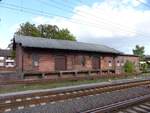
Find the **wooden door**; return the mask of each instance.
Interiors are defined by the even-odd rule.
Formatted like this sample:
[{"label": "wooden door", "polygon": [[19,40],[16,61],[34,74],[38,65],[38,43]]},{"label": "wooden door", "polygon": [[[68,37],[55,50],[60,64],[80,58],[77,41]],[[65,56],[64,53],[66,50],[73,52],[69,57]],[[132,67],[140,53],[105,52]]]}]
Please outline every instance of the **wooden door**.
[{"label": "wooden door", "polygon": [[100,57],[96,56],[93,56],[92,59],[92,65],[93,69],[100,69]]},{"label": "wooden door", "polygon": [[59,56],[55,56],[55,70],[59,71],[62,70],[66,70],[66,57],[62,55],[62,57],[60,54]]}]

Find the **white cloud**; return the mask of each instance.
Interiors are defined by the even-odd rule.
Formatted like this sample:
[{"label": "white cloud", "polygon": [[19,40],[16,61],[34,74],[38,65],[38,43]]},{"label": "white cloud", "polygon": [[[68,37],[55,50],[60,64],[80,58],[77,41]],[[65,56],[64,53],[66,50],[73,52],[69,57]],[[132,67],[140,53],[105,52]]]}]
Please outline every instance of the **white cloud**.
[{"label": "white cloud", "polygon": [[[150,35],[150,11],[145,11],[135,8],[135,6],[139,6],[140,4],[141,3],[136,0],[104,0],[103,2],[99,3],[95,3],[91,6],[82,5],[74,8],[74,13],[72,17],[69,18],[71,19],[66,19],[59,17],[48,18],[40,16],[33,18],[33,21],[37,24],[44,24],[48,23],[51,24],[55,24],[63,28],[67,28],[76,36],[80,39],[80,38],[88,36],[100,38],[102,37],[106,37],[110,38],[115,37],[137,37],[137,36],[142,34],[146,34]],[[142,2],[146,2],[145,0],[141,0]],[[142,28],[146,28],[146,30],[144,29]]]},{"label": "white cloud", "polygon": [[126,4],[130,4],[135,7],[141,5],[141,3],[146,3],[146,0],[139,0],[141,1],[135,0],[123,0],[123,3]]}]

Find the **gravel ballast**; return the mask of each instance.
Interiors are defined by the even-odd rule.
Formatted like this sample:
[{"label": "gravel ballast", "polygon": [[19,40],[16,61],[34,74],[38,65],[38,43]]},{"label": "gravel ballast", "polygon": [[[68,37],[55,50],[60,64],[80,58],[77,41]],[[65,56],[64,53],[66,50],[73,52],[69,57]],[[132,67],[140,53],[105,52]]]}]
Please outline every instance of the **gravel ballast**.
[{"label": "gravel ballast", "polygon": [[150,92],[149,88],[145,86],[140,86],[142,87],[138,87],[127,89],[126,89],[119,91],[115,91],[111,92],[103,93],[97,95],[87,96],[79,98],[75,98],[70,100],[60,101],[53,103],[49,103],[45,105],[39,105],[35,107],[27,108],[20,110],[14,110],[10,112],[6,112],[9,113],[77,113],[91,109],[93,109],[102,106],[110,104],[121,101],[133,98],[139,96],[147,94],[149,94]]}]

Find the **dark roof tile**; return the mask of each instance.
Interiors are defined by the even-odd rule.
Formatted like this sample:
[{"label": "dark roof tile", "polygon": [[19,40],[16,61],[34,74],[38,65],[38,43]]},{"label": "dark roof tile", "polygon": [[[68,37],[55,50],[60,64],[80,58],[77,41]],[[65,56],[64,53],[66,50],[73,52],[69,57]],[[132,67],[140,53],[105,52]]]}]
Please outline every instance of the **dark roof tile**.
[{"label": "dark roof tile", "polygon": [[92,52],[97,52],[110,53],[119,54],[122,53],[112,48],[102,45],[94,44],[79,42],[74,41],[62,40],[53,39],[49,39],[38,37],[34,38],[36,37],[26,36],[16,35],[13,42],[22,44],[23,47],[26,47],[41,48],[56,49],[71,50],[85,51]]}]

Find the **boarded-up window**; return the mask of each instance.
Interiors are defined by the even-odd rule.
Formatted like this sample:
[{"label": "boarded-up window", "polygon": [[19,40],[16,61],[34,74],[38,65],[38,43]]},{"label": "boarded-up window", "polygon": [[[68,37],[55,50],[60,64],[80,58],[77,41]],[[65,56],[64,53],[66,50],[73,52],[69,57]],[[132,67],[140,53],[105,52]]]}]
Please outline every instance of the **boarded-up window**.
[{"label": "boarded-up window", "polygon": [[81,55],[77,55],[79,56],[75,56],[75,64],[85,66],[86,61],[85,56]]},{"label": "boarded-up window", "polygon": [[55,70],[66,70],[66,57],[62,55],[57,55],[59,56],[55,56]]},{"label": "boarded-up window", "polygon": [[81,60],[80,61],[82,66],[85,66],[86,61],[85,56],[81,56]]},{"label": "boarded-up window", "polygon": [[93,56],[92,59],[92,65],[93,69],[100,69],[100,58],[97,56]]},{"label": "boarded-up window", "polygon": [[39,66],[39,55],[37,54],[32,54],[32,63],[33,67]]},{"label": "boarded-up window", "polygon": [[78,56],[76,54],[74,57],[74,64],[77,65],[79,64]]}]

